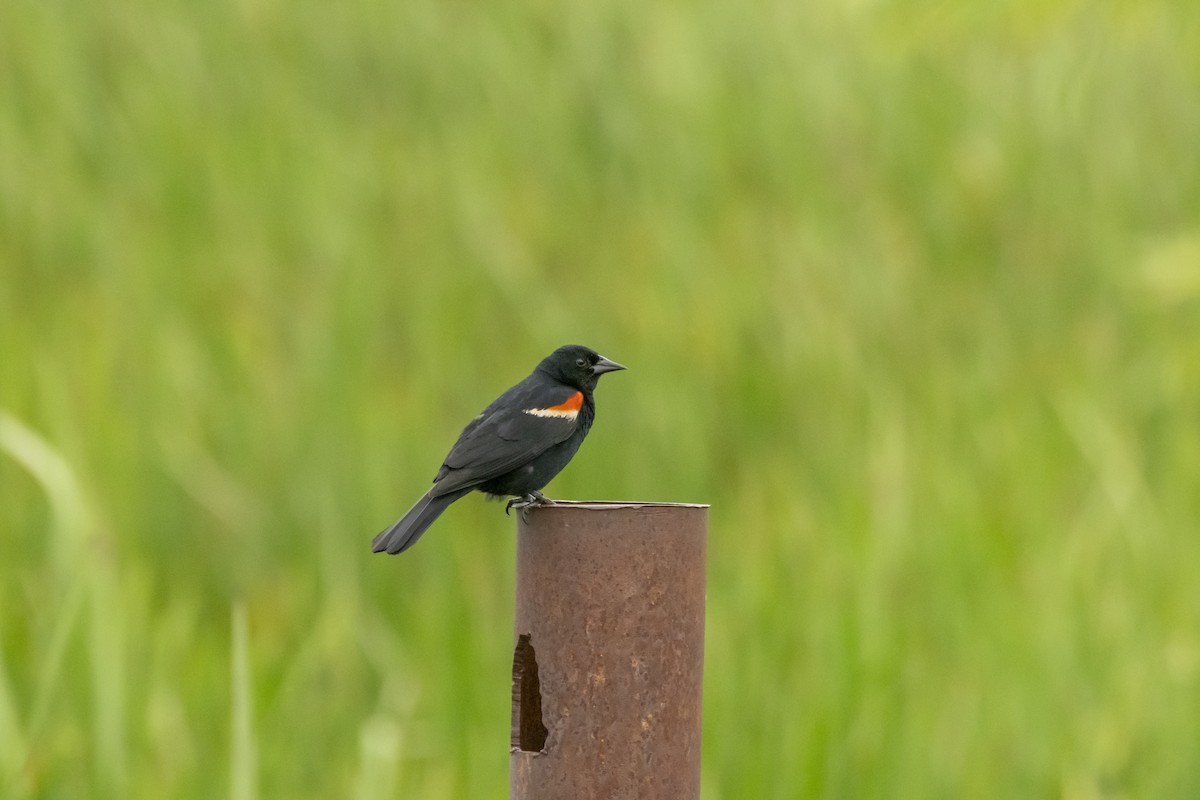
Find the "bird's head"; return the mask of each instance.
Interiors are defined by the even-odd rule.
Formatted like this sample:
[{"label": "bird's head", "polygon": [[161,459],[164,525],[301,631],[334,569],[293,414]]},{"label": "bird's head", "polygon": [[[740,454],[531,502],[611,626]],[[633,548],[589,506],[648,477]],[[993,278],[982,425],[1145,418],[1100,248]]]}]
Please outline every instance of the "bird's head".
[{"label": "bird's head", "polygon": [[568,385],[584,391],[590,391],[595,388],[601,374],[608,372],[625,369],[625,367],[600,355],[587,347],[576,345],[568,345],[559,348],[542,361],[537,369]]}]

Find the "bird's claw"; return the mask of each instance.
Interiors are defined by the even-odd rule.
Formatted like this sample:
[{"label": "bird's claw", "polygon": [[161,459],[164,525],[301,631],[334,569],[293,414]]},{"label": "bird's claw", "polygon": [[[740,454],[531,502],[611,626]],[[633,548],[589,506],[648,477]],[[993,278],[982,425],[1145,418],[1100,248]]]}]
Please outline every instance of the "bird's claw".
[{"label": "bird's claw", "polygon": [[512,508],[517,508],[522,513],[522,520],[525,520],[525,513],[531,508],[554,505],[554,501],[544,495],[539,491],[535,491],[522,496],[509,499],[504,510],[507,516]]}]

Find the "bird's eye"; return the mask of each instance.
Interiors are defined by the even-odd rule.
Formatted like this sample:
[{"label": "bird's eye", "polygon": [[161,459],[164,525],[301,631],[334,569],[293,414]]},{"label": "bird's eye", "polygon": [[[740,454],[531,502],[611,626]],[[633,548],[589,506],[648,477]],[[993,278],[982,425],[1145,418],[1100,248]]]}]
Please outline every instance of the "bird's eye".
[{"label": "bird's eye", "polygon": [[589,365],[585,358],[579,358],[576,362],[577,366],[583,368]]}]

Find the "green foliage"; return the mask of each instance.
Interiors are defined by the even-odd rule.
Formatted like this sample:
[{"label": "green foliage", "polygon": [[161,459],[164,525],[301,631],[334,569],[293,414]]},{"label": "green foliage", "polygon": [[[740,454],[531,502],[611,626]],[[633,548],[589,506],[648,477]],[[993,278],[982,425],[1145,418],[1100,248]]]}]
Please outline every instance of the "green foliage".
[{"label": "green foliage", "polygon": [[546,3],[514,7],[429,2],[8,3],[0,4],[0,795],[7,797],[499,797],[506,786],[513,526],[493,504],[464,499],[404,558],[371,556],[369,538],[415,500],[463,423],[557,344],[583,342],[631,367],[600,387],[598,426],[551,496],[712,502],[704,768],[705,798],[1200,797],[1200,359],[1200,7],[1193,3]]}]

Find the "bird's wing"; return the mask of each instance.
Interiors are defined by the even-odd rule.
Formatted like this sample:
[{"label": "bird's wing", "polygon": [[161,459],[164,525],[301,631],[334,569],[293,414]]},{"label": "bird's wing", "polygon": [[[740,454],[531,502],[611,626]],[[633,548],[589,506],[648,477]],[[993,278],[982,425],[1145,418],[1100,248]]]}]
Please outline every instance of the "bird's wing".
[{"label": "bird's wing", "polygon": [[552,446],[567,439],[577,429],[584,399],[581,392],[563,385],[545,386],[530,386],[518,384],[499,398],[478,417],[469,423],[446,458],[434,484],[432,495],[436,497],[501,476],[527,463]]}]

